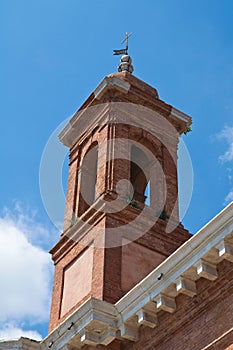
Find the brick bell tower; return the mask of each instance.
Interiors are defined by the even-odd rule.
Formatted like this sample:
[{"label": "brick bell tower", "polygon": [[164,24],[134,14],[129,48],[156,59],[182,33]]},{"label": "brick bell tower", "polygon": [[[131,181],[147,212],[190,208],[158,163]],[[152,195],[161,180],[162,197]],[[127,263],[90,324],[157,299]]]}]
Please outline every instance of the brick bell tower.
[{"label": "brick bell tower", "polygon": [[118,72],[105,77],[74,115],[59,135],[61,142],[70,149],[70,159],[64,230],[58,242],[50,251],[55,265],[55,270],[50,322],[50,332],[91,296],[112,303],[117,301],[189,238],[190,235],[179,222],[177,170],[177,148],[180,135],[187,130],[191,122],[191,118],[159,99],[157,90],[132,75],[133,69],[130,56],[126,55],[122,56]]}]

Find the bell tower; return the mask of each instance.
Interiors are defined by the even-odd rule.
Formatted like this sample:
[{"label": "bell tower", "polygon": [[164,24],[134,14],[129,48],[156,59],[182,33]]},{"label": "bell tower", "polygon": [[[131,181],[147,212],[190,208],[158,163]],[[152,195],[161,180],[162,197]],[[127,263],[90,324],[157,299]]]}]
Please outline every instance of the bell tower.
[{"label": "bell tower", "polygon": [[122,56],[118,72],[105,77],[74,115],[59,135],[61,142],[70,149],[70,158],[64,229],[59,241],[51,250],[55,268],[50,323],[50,332],[91,296],[112,303],[116,302],[189,238],[190,234],[183,227],[179,220],[177,170],[177,148],[180,135],[187,130],[191,123],[191,118],[160,99],[157,90],[134,76],[131,58],[127,54]]}]

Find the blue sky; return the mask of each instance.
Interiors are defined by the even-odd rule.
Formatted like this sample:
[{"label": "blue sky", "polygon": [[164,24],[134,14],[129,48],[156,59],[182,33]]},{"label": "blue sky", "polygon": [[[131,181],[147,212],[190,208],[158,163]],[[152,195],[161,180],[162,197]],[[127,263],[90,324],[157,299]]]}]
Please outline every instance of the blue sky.
[{"label": "blue sky", "polygon": [[[174,0],[117,1],[41,0],[0,0],[0,14],[1,118],[1,166],[0,227],[0,263],[4,262],[3,280],[6,286],[0,293],[0,298],[7,307],[0,306],[0,338],[14,337],[23,334],[36,337],[47,335],[48,307],[51,284],[51,264],[45,253],[58,238],[57,231],[48,218],[41,199],[39,184],[39,167],[42,153],[47,141],[58,125],[73,113],[93,90],[104,76],[116,70],[120,58],[112,55],[112,50],[121,48],[120,43],[126,31],[135,32],[130,41],[130,53],[132,57],[136,76],[157,88],[161,99],[193,117],[192,132],[183,137],[192,161],[194,176],[193,194],[189,208],[183,220],[184,226],[194,233],[233,199],[233,51],[233,27],[232,20],[233,4],[231,0],[198,0],[194,1]],[[31,275],[23,274],[14,288],[23,295],[18,301],[18,311],[10,307],[13,298],[11,281],[16,273],[18,277],[29,264]],[[37,271],[37,279],[32,280],[31,295],[37,295],[37,305],[34,313],[29,310],[36,302],[29,297],[25,300],[22,286],[32,274]],[[18,253],[25,249],[31,253],[22,261],[21,256],[10,248],[15,237],[19,237]],[[30,264],[36,248],[40,265]],[[11,259],[12,265],[18,265],[19,269],[10,269],[4,259]],[[4,257],[5,243],[10,254]],[[6,242],[6,233],[12,241]],[[45,289],[40,294],[40,284]],[[185,166],[180,170],[185,171]]]}]

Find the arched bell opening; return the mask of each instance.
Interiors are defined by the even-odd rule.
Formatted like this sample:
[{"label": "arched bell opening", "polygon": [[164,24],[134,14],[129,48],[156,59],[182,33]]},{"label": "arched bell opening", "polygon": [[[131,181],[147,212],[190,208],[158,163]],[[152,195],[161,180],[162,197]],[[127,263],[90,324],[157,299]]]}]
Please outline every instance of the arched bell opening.
[{"label": "arched bell opening", "polygon": [[142,204],[150,205],[150,161],[148,157],[143,150],[136,146],[132,144],[131,151],[131,156],[130,177],[130,181],[133,187],[133,194],[132,198],[133,200]]},{"label": "arched bell opening", "polygon": [[79,201],[78,216],[82,215],[94,202],[97,196],[97,180],[98,158],[98,143],[94,142],[85,153],[80,169],[80,194]]}]

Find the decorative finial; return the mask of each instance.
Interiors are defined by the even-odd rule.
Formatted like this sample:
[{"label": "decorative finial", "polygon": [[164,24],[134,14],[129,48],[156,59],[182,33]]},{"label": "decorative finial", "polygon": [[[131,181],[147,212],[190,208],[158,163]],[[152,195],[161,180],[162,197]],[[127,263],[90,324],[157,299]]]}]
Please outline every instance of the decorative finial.
[{"label": "decorative finial", "polygon": [[126,48],[124,49],[116,50],[112,50],[114,51],[114,55],[118,55],[123,54],[123,55],[120,60],[120,65],[118,66],[118,70],[119,72],[123,71],[127,71],[131,73],[132,73],[134,69],[132,65],[132,60],[130,56],[128,54],[128,40],[129,38],[133,33],[128,34],[126,31],[126,35],[125,37],[121,43],[122,45],[125,41],[126,45]]},{"label": "decorative finial", "polygon": [[122,45],[125,41],[126,45],[126,48],[124,49],[116,50],[112,50],[114,51],[114,55],[118,55],[123,54],[128,55],[128,40],[130,36],[132,36],[133,33],[131,32],[129,35],[126,31],[126,35],[125,37],[122,41],[121,43]]}]

